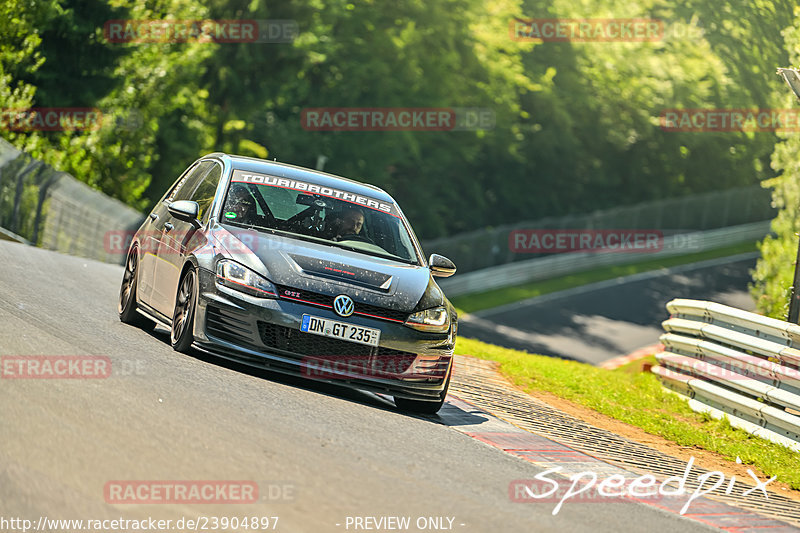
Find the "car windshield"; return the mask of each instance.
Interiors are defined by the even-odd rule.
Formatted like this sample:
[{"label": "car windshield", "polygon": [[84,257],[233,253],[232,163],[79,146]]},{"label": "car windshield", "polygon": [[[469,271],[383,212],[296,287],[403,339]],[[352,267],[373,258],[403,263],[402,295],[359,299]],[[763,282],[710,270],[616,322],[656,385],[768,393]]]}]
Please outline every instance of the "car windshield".
[{"label": "car windshield", "polygon": [[249,227],[269,229],[304,237],[371,255],[397,259],[414,264],[418,263],[417,255],[410,235],[406,228],[401,214],[394,205],[355,193],[307,182],[235,170],[221,212],[221,222]]}]

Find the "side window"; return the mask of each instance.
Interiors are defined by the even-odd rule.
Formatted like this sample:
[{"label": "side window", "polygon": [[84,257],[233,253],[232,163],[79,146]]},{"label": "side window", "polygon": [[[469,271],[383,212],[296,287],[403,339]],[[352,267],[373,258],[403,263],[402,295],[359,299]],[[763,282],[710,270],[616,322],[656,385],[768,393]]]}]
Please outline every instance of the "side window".
[{"label": "side window", "polygon": [[162,202],[169,203],[173,201],[176,194],[179,189],[183,186],[199,165],[195,164],[187,169],[179,180],[175,183],[173,185],[167,194],[162,198]]},{"label": "side window", "polygon": [[171,202],[181,200],[187,200],[191,198],[192,194],[197,187],[201,179],[213,164],[211,161],[203,161],[195,167],[179,182],[170,194],[166,201]]},{"label": "side window", "polygon": [[210,208],[213,202],[222,172],[222,168],[220,164],[212,163],[212,167],[205,176],[195,190],[190,199],[198,203],[199,209],[198,217],[204,224],[210,216]]}]

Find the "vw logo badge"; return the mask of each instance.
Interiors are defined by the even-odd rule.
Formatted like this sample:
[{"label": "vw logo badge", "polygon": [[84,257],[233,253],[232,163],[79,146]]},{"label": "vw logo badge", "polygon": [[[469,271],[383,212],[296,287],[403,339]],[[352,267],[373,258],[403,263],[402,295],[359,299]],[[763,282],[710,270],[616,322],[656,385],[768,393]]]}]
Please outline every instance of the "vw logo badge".
[{"label": "vw logo badge", "polygon": [[333,304],[333,308],[335,312],[339,315],[343,317],[348,317],[353,314],[354,310],[354,304],[352,300],[349,296],[345,295],[339,295],[334,299]]}]

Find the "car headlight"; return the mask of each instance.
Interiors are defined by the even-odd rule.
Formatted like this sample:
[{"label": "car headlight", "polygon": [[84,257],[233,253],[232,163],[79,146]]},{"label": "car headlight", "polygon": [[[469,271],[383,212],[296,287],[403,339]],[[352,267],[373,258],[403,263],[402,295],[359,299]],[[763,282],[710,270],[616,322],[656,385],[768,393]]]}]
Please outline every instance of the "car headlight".
[{"label": "car headlight", "polygon": [[216,279],[218,284],[258,297],[277,298],[277,290],[274,285],[262,276],[247,268],[242,265],[231,260],[223,259],[218,262],[216,268]]},{"label": "car headlight", "polygon": [[446,307],[442,306],[421,311],[411,314],[404,324],[420,331],[436,333],[444,333],[448,331],[450,326],[450,317]]}]

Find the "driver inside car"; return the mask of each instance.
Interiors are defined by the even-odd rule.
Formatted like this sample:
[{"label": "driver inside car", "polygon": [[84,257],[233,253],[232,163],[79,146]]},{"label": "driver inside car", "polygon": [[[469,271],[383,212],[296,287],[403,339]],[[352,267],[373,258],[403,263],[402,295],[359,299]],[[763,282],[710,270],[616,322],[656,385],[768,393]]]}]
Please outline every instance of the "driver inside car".
[{"label": "driver inside car", "polygon": [[[334,241],[346,240],[346,236],[358,236],[362,230],[365,218],[363,213],[356,208],[346,208],[340,216],[335,226],[336,227]],[[362,238],[367,239],[363,235]]]}]

